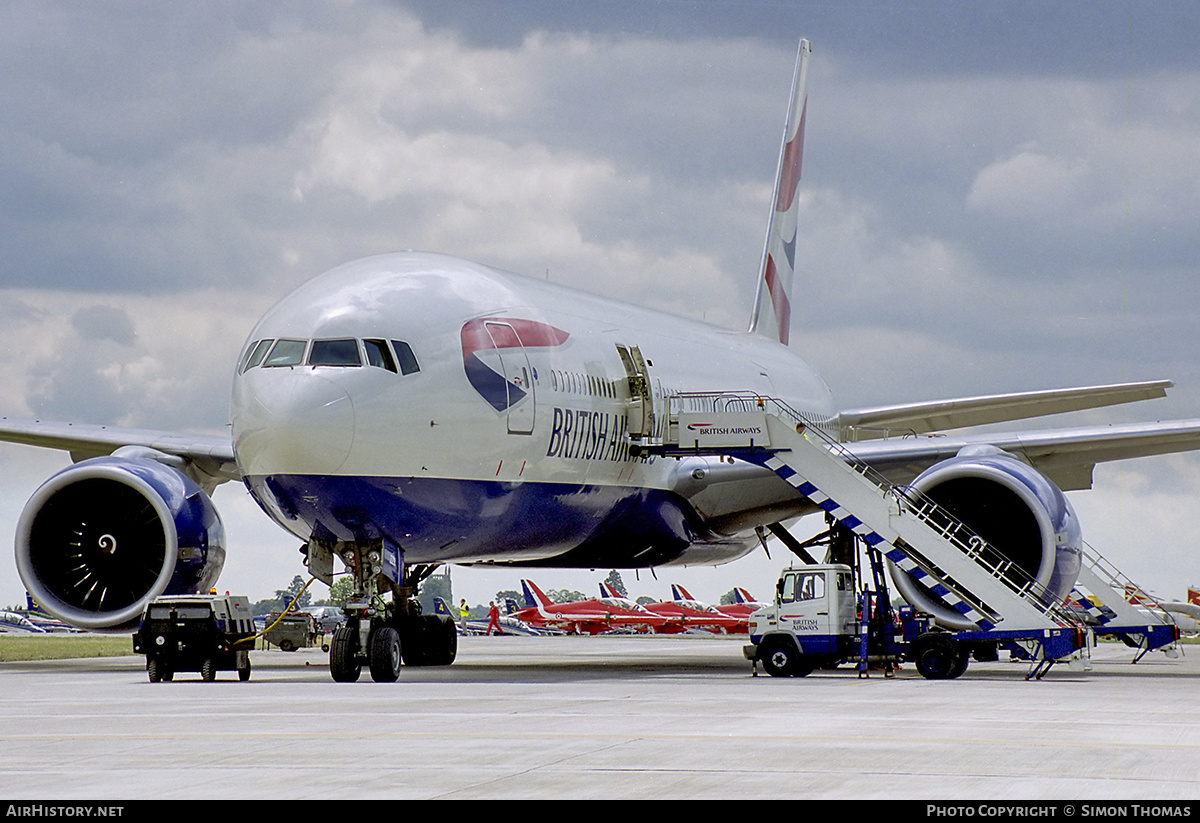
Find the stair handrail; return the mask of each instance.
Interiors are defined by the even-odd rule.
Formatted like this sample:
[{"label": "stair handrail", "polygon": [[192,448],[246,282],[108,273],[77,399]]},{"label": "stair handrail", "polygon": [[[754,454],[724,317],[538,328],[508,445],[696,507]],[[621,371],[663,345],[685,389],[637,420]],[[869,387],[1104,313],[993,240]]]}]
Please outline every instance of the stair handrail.
[{"label": "stair handrail", "polygon": [[1114,592],[1121,593],[1130,604],[1143,608],[1163,625],[1174,625],[1175,621],[1161,604],[1158,598],[1148,592],[1129,578],[1090,544],[1084,541],[1084,553],[1083,560],[1088,564],[1092,571],[1104,580]]}]

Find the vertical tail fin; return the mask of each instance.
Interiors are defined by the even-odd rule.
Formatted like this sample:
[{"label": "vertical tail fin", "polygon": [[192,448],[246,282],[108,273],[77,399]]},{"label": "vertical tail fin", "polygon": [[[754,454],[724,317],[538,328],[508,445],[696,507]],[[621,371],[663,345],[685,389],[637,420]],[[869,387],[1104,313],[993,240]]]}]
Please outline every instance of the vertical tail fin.
[{"label": "vertical tail fin", "polygon": [[737,603],[752,603],[757,602],[749,593],[745,588],[735,587],[734,590],[734,601]]},{"label": "vertical tail fin", "polygon": [[671,588],[672,590],[673,600],[695,600],[686,589],[682,585],[676,584],[672,584]]},{"label": "vertical tail fin", "polygon": [[531,580],[521,579],[526,607],[531,607],[546,608],[554,604]]},{"label": "vertical tail fin", "polygon": [[787,345],[789,337],[792,285],[794,280],[796,235],[798,226],[796,197],[801,171],[807,99],[807,70],[812,48],[808,40],[800,40],[792,87],[792,96],[782,143],[775,187],[773,211],[768,226],[757,292],[749,330]]}]

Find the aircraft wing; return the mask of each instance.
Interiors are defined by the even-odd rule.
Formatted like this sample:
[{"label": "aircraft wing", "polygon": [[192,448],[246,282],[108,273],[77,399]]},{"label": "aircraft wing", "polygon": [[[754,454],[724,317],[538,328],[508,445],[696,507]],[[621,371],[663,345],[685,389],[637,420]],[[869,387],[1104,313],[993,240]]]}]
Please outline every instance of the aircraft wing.
[{"label": "aircraft wing", "polygon": [[[933,434],[843,444],[848,451],[893,482],[905,485],[934,464],[955,457],[964,447],[986,445],[997,447],[1029,463],[1064,491],[1092,488],[1093,469],[1097,463],[1195,450],[1200,450],[1200,419],[1161,422],[1037,430],[1001,433]],[[804,512],[797,510],[795,489],[754,464],[698,458],[681,460],[672,488],[688,500],[711,529],[722,534],[733,534],[773,516],[783,521]]]},{"label": "aircraft wing", "polygon": [[1023,458],[1064,490],[1086,489],[1092,486],[1092,471],[1097,463],[1200,449],[1200,420],[1188,420],[1013,432],[924,436],[846,444],[855,455],[895,482],[907,482],[933,464],[952,457],[965,446],[992,445]]},{"label": "aircraft wing", "polygon": [[90,458],[108,455],[120,449],[138,448],[148,450],[144,455],[155,459],[176,458],[180,468],[186,468],[196,481],[210,490],[222,482],[241,479],[236,465],[232,441],[227,437],[128,428],[100,425],[0,417],[0,442],[9,442],[67,451],[75,462]]},{"label": "aircraft wing", "polygon": [[917,434],[976,426],[1095,408],[1164,397],[1167,389],[1174,385],[1168,380],[1140,382],[993,395],[847,410],[838,414],[842,440],[862,440],[889,435]]}]

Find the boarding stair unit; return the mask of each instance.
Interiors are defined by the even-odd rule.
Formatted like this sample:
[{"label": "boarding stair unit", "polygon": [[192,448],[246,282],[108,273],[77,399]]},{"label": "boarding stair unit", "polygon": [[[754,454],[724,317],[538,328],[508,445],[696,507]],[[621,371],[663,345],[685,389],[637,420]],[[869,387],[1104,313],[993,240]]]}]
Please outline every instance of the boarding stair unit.
[{"label": "boarding stair unit", "polygon": [[[954,633],[957,639],[1000,641],[1037,665],[1048,667],[1056,660],[1075,657],[1089,645],[1089,626],[1099,621],[1080,608],[1065,608],[1027,573],[945,509],[910,487],[894,484],[856,457],[832,436],[831,421],[811,420],[779,400],[746,393],[682,393],[666,396],[665,423],[659,427],[660,442],[644,441],[640,449],[670,456],[721,454],[762,465],[780,476],[810,500],[967,619],[975,628]],[[1082,580],[1092,596],[1087,603],[1124,601],[1090,568]],[[1104,615],[1119,633],[1119,625],[1137,623],[1138,636],[1147,635],[1145,613],[1118,615],[1114,608]],[[1147,647],[1161,638],[1146,641]]]},{"label": "boarding stair unit", "polygon": [[[1133,662],[1137,662],[1149,651],[1174,645],[1179,636],[1177,624],[1171,614],[1161,607],[1157,599],[1128,578],[1091,546],[1085,543],[1082,566],[1075,586],[1068,601],[1068,607],[1086,613],[1085,620],[1095,635],[1115,637],[1136,650]],[[1174,656],[1174,648],[1164,649],[1169,656]]]}]

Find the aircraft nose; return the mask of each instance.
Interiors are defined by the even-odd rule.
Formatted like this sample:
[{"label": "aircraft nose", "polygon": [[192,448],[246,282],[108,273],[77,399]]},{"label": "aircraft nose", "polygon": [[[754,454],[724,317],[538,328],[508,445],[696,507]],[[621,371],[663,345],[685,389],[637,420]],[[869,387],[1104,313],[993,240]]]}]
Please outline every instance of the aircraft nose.
[{"label": "aircraft nose", "polygon": [[236,398],[233,417],[237,459],[243,475],[308,474],[328,474],[337,472],[345,464],[354,442],[356,421],[353,402],[344,388],[337,382],[309,368],[283,369],[259,369],[246,376],[242,390]]}]

